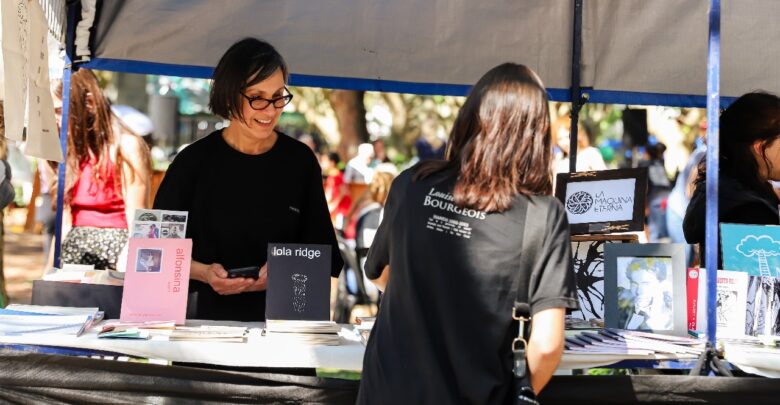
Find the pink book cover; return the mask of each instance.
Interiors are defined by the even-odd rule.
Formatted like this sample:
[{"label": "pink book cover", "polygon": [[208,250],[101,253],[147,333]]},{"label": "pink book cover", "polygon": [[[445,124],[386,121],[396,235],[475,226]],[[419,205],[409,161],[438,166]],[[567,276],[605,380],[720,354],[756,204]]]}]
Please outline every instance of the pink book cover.
[{"label": "pink book cover", "polygon": [[163,239],[129,238],[128,263],[125,275],[120,320],[124,322],[167,321],[175,321],[177,325],[184,324],[186,315],[192,245],[192,239]]}]

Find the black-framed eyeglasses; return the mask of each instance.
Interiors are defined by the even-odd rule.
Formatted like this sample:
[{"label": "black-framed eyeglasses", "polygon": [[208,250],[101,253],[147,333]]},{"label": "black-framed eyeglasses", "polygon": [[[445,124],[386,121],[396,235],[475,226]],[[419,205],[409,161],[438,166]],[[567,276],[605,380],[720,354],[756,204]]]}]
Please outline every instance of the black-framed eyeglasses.
[{"label": "black-framed eyeglasses", "polygon": [[282,108],[289,104],[293,98],[293,96],[285,86],[285,95],[269,99],[257,96],[253,97],[250,97],[243,93],[241,93],[248,101],[251,108],[255,110],[262,110],[266,109],[269,105],[273,105],[276,108]]}]

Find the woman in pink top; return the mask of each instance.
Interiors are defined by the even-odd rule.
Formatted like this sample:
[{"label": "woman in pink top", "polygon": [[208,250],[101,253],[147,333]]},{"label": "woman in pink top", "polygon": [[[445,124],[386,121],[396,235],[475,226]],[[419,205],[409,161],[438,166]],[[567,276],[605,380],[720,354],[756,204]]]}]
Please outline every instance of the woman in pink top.
[{"label": "woman in pink top", "polygon": [[[65,202],[70,209],[71,228],[62,243],[62,263],[77,264],[93,264],[98,269],[116,269],[118,258],[127,241],[128,233],[127,229],[135,209],[148,207],[151,177],[150,153],[141,137],[127,133],[122,133],[112,125],[112,115],[108,100],[102,93],[95,74],[87,69],[81,69],[71,75],[66,166]],[[62,82],[55,89],[54,98],[55,110],[59,125],[61,125],[62,93]]]}]

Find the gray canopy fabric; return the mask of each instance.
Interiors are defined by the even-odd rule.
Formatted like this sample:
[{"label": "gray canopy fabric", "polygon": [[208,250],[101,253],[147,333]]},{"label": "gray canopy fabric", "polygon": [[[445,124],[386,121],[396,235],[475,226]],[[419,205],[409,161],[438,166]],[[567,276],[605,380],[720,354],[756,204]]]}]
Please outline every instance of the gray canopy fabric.
[{"label": "gray canopy fabric", "polygon": [[[554,100],[568,100],[572,65],[572,0],[490,0],[478,2],[461,0],[420,1],[410,0],[232,0],[228,3],[206,0],[104,0],[96,22],[93,56],[87,67],[118,71],[198,77],[209,77],[221,54],[235,41],[248,36],[262,38],[275,45],[286,58],[293,74],[292,84],[309,86],[432,94],[463,94],[486,70],[504,61],[524,63],[540,74]],[[706,98],[707,0],[585,0],[583,18],[581,84],[594,102],[704,106]],[[722,12],[722,95],[725,103],[745,92],[757,88],[780,93],[780,77],[773,63],[780,59],[780,26],[773,21],[780,13],[780,0],[724,0]]]}]

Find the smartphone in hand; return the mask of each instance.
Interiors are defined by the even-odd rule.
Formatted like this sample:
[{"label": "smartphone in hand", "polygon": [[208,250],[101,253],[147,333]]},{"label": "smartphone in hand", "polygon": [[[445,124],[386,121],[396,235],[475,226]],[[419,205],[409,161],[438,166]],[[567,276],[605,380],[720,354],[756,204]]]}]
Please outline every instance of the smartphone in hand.
[{"label": "smartphone in hand", "polygon": [[260,266],[249,266],[245,267],[226,269],[228,274],[228,278],[236,278],[241,277],[257,279],[259,278],[259,274]]}]

